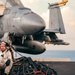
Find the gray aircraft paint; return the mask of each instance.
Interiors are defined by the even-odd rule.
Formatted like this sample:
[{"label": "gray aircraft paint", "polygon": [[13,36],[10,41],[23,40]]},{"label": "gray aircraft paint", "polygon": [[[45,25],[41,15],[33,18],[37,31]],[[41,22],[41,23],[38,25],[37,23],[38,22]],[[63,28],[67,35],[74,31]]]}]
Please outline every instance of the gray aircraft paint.
[{"label": "gray aircraft paint", "polygon": [[[63,22],[61,18],[60,9],[56,9],[56,6],[53,10],[52,7],[50,8],[52,13],[50,15],[52,14],[51,22],[55,23],[51,25],[53,26],[50,28],[54,31],[51,32],[49,28],[49,30],[44,30],[45,28],[45,23],[43,19],[39,15],[35,13],[29,8],[27,8],[21,5],[21,4],[17,4],[15,1],[17,0],[7,0],[9,1],[5,4],[7,5],[2,15],[0,15],[0,35],[1,41],[5,41],[14,47],[14,49],[20,52],[31,54],[38,54],[43,53],[46,49],[45,45],[43,44],[42,43],[44,40],[46,45],[46,42],[48,42],[55,45],[57,44],[58,45],[68,45],[68,43],[65,43],[63,40],[59,39],[58,38],[55,33],[55,30],[59,32],[64,33],[64,31]],[[54,21],[54,16],[52,15],[56,14],[56,16]],[[8,4],[12,6],[11,7],[9,6],[8,5]],[[18,0],[19,2],[20,3],[20,0]],[[9,40],[10,42],[10,43],[8,42]],[[10,38],[7,38],[8,37]]]},{"label": "gray aircraft paint", "polygon": [[[20,6],[16,6],[14,7],[6,8],[6,9],[2,18],[1,17],[1,21],[3,25],[3,29],[4,33],[7,32],[13,33],[12,32],[16,34],[17,35],[22,35],[20,34],[26,35],[33,34],[40,31],[41,29],[42,31],[45,27],[45,23],[43,19],[38,15],[35,13],[33,13],[33,11],[31,9]],[[32,18],[33,16],[33,20]],[[36,17],[38,18],[35,18]],[[2,27],[1,28],[2,30]]]},{"label": "gray aircraft paint", "polygon": [[10,5],[14,6],[18,5],[23,6],[20,0],[7,0],[7,1]]},{"label": "gray aircraft paint", "polygon": [[49,3],[49,28],[51,32],[55,32],[56,33],[57,32],[63,34],[65,34],[65,30],[62,17],[60,7],[57,5],[50,5]]}]

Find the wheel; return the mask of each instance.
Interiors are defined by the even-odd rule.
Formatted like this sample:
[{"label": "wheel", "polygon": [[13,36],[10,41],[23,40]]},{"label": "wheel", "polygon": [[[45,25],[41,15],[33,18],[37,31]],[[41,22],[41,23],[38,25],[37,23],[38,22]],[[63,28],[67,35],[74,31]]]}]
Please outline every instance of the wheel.
[{"label": "wheel", "polygon": [[39,71],[35,71],[34,75],[45,75],[43,72]]}]

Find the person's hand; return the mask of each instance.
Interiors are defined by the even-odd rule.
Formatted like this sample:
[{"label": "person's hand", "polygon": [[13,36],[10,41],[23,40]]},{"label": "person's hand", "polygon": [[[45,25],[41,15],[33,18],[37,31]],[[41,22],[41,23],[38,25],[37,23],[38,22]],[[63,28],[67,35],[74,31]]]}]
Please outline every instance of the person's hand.
[{"label": "person's hand", "polygon": [[5,64],[7,65],[5,66],[9,66],[10,64],[10,59],[8,59]]}]

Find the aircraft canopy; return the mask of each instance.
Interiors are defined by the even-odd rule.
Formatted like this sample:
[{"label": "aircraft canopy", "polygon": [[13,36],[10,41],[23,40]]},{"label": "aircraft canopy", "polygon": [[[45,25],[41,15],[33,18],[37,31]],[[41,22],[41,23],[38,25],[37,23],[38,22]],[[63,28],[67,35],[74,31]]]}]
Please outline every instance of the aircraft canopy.
[{"label": "aircraft canopy", "polygon": [[0,0],[0,5],[4,5],[6,7],[10,7],[18,5],[22,5],[23,6],[20,0]]}]

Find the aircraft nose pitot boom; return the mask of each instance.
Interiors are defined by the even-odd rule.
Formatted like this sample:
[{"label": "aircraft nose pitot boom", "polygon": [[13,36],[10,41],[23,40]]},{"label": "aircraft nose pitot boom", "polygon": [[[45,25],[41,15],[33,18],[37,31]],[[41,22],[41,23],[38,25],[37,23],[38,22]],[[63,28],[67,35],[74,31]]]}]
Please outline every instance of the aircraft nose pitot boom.
[{"label": "aircraft nose pitot boom", "polygon": [[25,33],[26,34],[32,34],[42,31],[45,27],[45,23],[43,19],[38,15],[32,12],[30,13],[28,13],[24,14],[24,15],[21,19],[21,28]]}]

